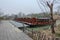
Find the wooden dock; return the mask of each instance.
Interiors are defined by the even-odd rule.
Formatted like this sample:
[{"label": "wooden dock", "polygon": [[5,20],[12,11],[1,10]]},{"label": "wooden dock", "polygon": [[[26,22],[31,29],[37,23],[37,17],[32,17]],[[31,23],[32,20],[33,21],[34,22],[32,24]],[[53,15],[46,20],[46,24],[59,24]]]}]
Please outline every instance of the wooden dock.
[{"label": "wooden dock", "polygon": [[8,22],[10,21],[1,21],[0,24],[0,40],[32,40],[30,37],[25,34],[20,30],[18,28],[14,27],[15,26],[10,23]]}]

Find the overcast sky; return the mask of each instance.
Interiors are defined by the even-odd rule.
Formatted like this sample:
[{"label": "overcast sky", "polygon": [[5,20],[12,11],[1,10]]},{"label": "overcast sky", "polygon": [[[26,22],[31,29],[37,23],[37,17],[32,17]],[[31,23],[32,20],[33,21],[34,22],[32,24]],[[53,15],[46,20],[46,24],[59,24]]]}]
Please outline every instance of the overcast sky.
[{"label": "overcast sky", "polygon": [[36,1],[37,0],[0,0],[0,9],[3,9],[0,11],[2,11],[6,14],[12,14],[12,13],[16,14],[20,12],[27,13],[25,14],[33,13],[37,13],[41,12],[41,11]]},{"label": "overcast sky", "polygon": [[27,13],[25,14],[36,12],[40,12],[39,6],[37,4],[36,0],[0,0],[0,10],[1,8],[3,12],[4,11],[7,15],[9,13],[10,14],[15,13],[15,14],[20,12]]}]

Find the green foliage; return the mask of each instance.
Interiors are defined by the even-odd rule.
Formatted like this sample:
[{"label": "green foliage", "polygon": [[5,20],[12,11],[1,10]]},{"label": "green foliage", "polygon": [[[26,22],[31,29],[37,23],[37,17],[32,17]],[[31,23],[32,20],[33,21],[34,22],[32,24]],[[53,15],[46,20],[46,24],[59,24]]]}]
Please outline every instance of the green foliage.
[{"label": "green foliage", "polygon": [[5,19],[2,17],[0,17],[0,20]]},{"label": "green foliage", "polygon": [[47,17],[51,16],[50,15],[49,13],[38,13],[40,14],[37,13],[35,14],[28,14],[28,16],[40,18]]}]

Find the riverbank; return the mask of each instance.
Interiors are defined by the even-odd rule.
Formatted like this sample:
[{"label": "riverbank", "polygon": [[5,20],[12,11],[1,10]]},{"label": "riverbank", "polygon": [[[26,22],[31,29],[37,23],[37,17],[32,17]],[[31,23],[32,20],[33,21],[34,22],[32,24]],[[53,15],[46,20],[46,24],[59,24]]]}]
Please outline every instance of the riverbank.
[{"label": "riverbank", "polygon": [[[36,37],[40,37],[35,35],[39,33],[40,35],[40,32],[43,37],[44,33],[47,37],[48,38],[52,37],[51,28],[51,26],[49,25],[45,25],[47,26],[40,26],[30,27],[26,27],[26,29],[24,29],[24,32],[28,35],[33,38],[34,37],[35,38]],[[57,38],[55,37],[60,38],[60,28],[59,30],[60,26],[58,27],[59,26],[55,27],[55,31],[56,31],[54,38]],[[58,21],[60,20],[56,21],[56,24],[60,25],[60,21]],[[58,24],[58,22],[59,22],[59,23]],[[34,38],[34,40],[35,40],[35,39]]]}]

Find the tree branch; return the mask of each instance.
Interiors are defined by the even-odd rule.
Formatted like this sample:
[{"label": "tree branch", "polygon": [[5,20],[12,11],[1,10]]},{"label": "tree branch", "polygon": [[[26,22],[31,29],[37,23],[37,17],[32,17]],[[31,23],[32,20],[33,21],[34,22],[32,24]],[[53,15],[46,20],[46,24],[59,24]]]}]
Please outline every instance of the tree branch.
[{"label": "tree branch", "polygon": [[47,6],[50,8],[51,7],[47,1]]},{"label": "tree branch", "polygon": [[43,1],[39,0],[39,2],[44,8],[45,12],[49,11],[47,9],[47,4],[42,0]]}]

